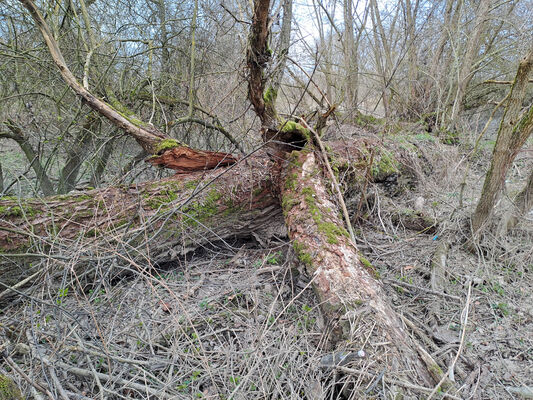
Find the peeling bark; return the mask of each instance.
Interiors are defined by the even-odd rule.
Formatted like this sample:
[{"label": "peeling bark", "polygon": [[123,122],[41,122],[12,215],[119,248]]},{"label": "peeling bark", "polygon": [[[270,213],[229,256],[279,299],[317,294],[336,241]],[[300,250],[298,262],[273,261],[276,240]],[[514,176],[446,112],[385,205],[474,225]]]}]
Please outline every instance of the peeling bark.
[{"label": "peeling bark", "polygon": [[419,380],[428,384],[432,381],[427,366],[418,356],[416,347],[402,327],[399,317],[386,300],[386,295],[375,270],[370,263],[360,256],[355,245],[344,228],[337,205],[330,200],[321,170],[313,153],[305,151],[292,153],[286,167],[286,172],[282,174],[281,188],[282,205],[289,236],[300,261],[305,265],[309,275],[313,277],[313,286],[318,297],[324,314],[333,332],[333,340],[337,341],[346,336],[352,327],[350,323],[355,319],[362,321],[373,321],[377,324],[371,331],[363,333],[389,342],[393,351],[394,365],[414,370]]},{"label": "peeling bark", "polygon": [[176,147],[164,152],[162,155],[153,157],[147,160],[153,165],[160,166],[176,170],[179,173],[185,173],[212,169],[223,166],[227,166],[233,164],[237,161],[235,157],[230,154],[210,151],[195,150],[184,146]]}]

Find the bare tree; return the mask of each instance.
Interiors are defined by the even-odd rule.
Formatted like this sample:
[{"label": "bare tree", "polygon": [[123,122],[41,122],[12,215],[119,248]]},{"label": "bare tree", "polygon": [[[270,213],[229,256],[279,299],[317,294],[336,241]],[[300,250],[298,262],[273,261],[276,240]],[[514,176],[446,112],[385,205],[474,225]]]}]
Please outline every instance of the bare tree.
[{"label": "bare tree", "polygon": [[458,118],[463,108],[463,103],[467,87],[471,80],[475,72],[473,66],[480,49],[483,34],[487,28],[485,23],[488,18],[492,1],[490,0],[481,0],[477,8],[475,17],[473,21],[473,29],[467,40],[464,56],[460,60],[461,65],[457,79],[457,87],[453,102],[450,118],[449,127],[452,129],[457,129]]},{"label": "bare tree", "polygon": [[525,57],[521,60],[507,99],[507,104],[501,121],[495,146],[493,152],[491,163],[486,175],[480,199],[472,218],[472,231],[474,240],[478,239],[480,234],[485,227],[492,213],[495,204],[503,187],[507,172],[518,152],[533,130],[533,105],[530,105],[525,113],[521,114],[522,104],[525,97],[530,74],[533,67],[533,46]]}]

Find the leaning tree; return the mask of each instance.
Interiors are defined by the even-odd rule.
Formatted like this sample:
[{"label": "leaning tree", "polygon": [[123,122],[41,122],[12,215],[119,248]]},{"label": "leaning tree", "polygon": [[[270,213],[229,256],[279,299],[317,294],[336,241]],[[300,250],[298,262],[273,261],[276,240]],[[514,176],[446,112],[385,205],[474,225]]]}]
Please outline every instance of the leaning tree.
[{"label": "leaning tree", "polygon": [[[133,138],[152,156],[148,159],[152,164],[174,169],[180,173],[170,178],[128,186],[112,187],[67,195],[24,200],[3,198],[0,202],[0,241],[2,273],[0,299],[28,283],[69,263],[68,249],[83,249],[76,265],[81,269],[95,255],[122,260],[134,268],[174,259],[179,255],[210,242],[251,235],[267,237],[285,229],[295,252],[310,276],[330,333],[332,347],[357,328],[361,349],[369,336],[385,345],[374,347],[372,357],[380,358],[389,365],[391,373],[407,375],[411,380],[429,385],[436,381],[444,382],[442,371],[420,345],[413,341],[404,329],[400,318],[387,299],[383,286],[373,268],[359,253],[347,217],[340,190],[328,158],[334,156],[336,169],[355,169],[369,152],[364,149],[375,148],[379,154],[379,144],[370,140],[355,141],[348,145],[323,145],[319,133],[332,109],[321,115],[314,127],[301,118],[283,119],[276,110],[277,84],[270,81],[265,72],[273,53],[269,46],[271,0],[254,0],[246,59],[248,74],[248,97],[260,121],[264,148],[239,160],[230,154],[195,150],[179,143],[156,128],[130,115],[125,115],[81,85],[68,67],[55,40],[39,10],[31,0],[21,0],[40,30],[55,63],[66,84],[90,107]],[[44,256],[49,262],[43,264],[34,261]]]}]

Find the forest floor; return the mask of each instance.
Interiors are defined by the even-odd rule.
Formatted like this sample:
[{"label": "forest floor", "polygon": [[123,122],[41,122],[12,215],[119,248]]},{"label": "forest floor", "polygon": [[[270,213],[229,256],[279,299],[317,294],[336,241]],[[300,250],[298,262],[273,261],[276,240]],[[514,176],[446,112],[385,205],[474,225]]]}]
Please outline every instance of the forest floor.
[{"label": "forest floor", "polygon": [[[359,357],[358,369],[348,374],[327,365],[333,349],[327,347],[327,331],[308,277],[300,267],[285,237],[281,234],[280,239],[260,244],[254,239],[205,249],[158,269],[137,265],[137,273],[120,280],[99,279],[89,290],[81,285],[71,284],[67,268],[62,279],[34,285],[31,299],[22,297],[0,312],[1,342],[8,339],[15,347],[11,361],[29,377],[27,381],[7,364],[0,365],[0,372],[9,375],[33,398],[43,398],[34,385],[47,388],[55,398],[296,399],[426,399],[428,394],[403,382],[387,379],[387,366],[372,358],[373,350],[382,345],[367,337],[364,348],[355,348],[349,339],[334,350],[348,352]],[[464,147],[445,145],[426,133],[412,135],[423,156],[416,186],[410,190],[395,191],[393,184],[371,186],[372,205],[363,209],[362,218],[353,221],[359,249],[378,271],[395,310],[405,318],[406,330],[431,354],[445,372],[452,363],[461,344],[462,350],[452,374],[457,388],[456,399],[502,399],[529,398],[523,387],[533,388],[533,216],[529,216],[503,240],[490,236],[475,255],[463,249],[463,240],[468,234],[465,222],[477,200],[490,155],[490,144],[481,149],[468,173],[463,208],[458,207],[459,188],[465,170]],[[440,224],[432,234],[406,229],[394,219],[398,210],[423,206],[424,213]],[[444,276],[439,290],[431,290],[432,258],[443,241],[450,244]],[[509,178],[506,193],[512,193],[523,184],[533,161],[530,151],[520,155]],[[355,127],[342,127],[343,135],[370,134]],[[106,264],[99,264],[98,276],[106,277]],[[356,325],[348,337],[357,337]],[[357,201],[350,208],[355,217]],[[508,207],[505,198],[498,208]],[[433,398],[443,398],[441,391]]]}]

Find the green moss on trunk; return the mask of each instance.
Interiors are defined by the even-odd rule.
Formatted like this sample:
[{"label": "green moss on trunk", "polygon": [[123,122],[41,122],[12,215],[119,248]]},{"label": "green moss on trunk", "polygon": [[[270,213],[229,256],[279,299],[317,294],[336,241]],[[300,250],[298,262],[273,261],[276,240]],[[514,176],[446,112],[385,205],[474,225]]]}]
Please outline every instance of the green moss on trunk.
[{"label": "green moss on trunk", "polygon": [[172,149],[178,147],[182,146],[177,140],[173,139],[163,139],[156,145],[155,152],[157,154],[163,153],[164,151]]}]

